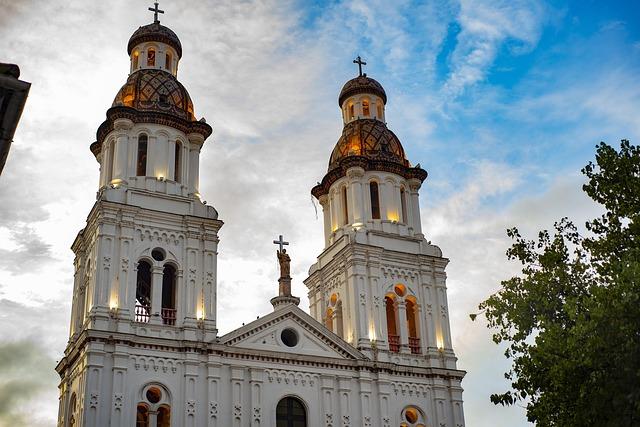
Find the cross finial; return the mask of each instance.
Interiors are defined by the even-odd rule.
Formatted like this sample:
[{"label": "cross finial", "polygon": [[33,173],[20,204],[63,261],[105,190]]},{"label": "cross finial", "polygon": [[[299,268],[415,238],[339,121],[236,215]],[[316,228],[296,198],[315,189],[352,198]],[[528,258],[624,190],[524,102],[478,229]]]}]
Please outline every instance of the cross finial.
[{"label": "cross finial", "polygon": [[279,250],[282,251],[284,245],[289,245],[289,242],[285,242],[282,235],[279,235],[279,239],[278,240],[274,240],[273,243],[279,245]]},{"label": "cross finial", "polygon": [[158,7],[159,3],[158,2],[154,2],[154,6],[153,8],[149,7],[148,10],[154,12],[154,23],[159,23],[158,14],[164,14],[164,11],[159,9]]},{"label": "cross finial", "polygon": [[362,60],[360,56],[359,56],[352,62],[358,64],[359,70],[359,76],[362,76],[363,74],[362,69],[362,65],[366,65],[367,63],[363,61]]}]

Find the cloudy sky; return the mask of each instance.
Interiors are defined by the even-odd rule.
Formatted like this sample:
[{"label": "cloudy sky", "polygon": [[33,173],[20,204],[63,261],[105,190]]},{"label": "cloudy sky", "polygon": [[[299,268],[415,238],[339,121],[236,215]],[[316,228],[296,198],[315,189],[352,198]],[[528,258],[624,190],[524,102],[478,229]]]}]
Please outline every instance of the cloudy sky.
[{"label": "cloudy sky", "polygon": [[[522,407],[494,407],[487,396],[506,387],[502,374],[509,365],[481,321],[471,322],[468,316],[482,299],[499,288],[499,282],[518,270],[505,259],[506,228],[516,225],[529,236],[566,215],[581,223],[599,211],[582,193],[580,168],[593,158],[595,144],[602,140],[615,145],[622,137],[640,143],[640,9],[633,1],[428,0],[272,1],[163,1],[161,20],[178,34],[185,49],[178,77],[191,93],[198,114],[214,126],[214,135],[206,142],[201,159],[201,193],[223,218],[219,258],[219,329],[223,334],[271,310],[268,300],[277,291],[273,238],[282,233],[292,244],[294,291],[308,308],[303,280],[323,245],[322,223],[308,191],[325,173],[329,155],[342,130],[337,98],[341,86],[358,72],[351,60],[358,54],[367,60],[366,71],[383,84],[388,94],[387,121],[404,145],[410,159],[430,172],[420,194],[425,235],[449,257],[448,277],[452,330],[460,368],[469,371],[464,381],[465,414],[468,426],[528,426]],[[23,78],[33,85],[0,185],[0,426],[54,426],[57,409],[57,375],[53,368],[66,346],[73,276],[71,244],[95,200],[99,168],[88,147],[129,70],[126,43],[134,29],[151,21],[150,1],[0,0],[0,61],[20,64]]]}]

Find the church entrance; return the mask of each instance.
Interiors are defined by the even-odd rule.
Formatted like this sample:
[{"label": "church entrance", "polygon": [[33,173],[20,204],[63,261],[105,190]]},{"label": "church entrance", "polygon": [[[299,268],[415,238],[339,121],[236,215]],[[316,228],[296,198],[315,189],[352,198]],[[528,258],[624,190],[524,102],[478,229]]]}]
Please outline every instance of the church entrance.
[{"label": "church entrance", "polygon": [[299,399],[292,397],[286,397],[279,401],[276,410],[276,427],[307,427],[305,407]]}]

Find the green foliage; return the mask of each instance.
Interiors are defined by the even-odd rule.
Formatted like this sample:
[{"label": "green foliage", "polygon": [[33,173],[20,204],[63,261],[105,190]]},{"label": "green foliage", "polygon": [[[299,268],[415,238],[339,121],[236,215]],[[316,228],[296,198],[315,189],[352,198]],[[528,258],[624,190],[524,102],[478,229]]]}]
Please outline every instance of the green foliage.
[{"label": "green foliage", "polygon": [[479,305],[493,331],[493,342],[508,344],[505,356],[512,360],[512,367],[504,376],[511,381],[511,390],[490,396],[494,404],[511,405],[521,401],[526,404],[528,419],[540,427],[550,426],[575,427],[592,426],[640,426],[640,149],[623,140],[619,151],[603,142],[597,146],[596,165],[590,162],[582,171],[589,181],[582,188],[592,199],[603,206],[605,214],[585,224],[590,235],[583,238],[571,221],[565,218],[555,224],[553,234],[541,230],[536,240],[526,240],[515,227],[506,232],[514,241],[506,256],[522,263],[522,274],[504,281],[500,290]]}]

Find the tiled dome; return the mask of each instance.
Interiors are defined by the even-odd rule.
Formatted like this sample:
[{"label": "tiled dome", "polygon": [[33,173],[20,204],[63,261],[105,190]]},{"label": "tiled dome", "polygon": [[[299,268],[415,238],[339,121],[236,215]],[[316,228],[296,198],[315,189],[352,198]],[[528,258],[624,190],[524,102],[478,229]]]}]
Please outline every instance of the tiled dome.
[{"label": "tiled dome", "polygon": [[381,98],[386,105],[387,97],[383,87],[380,83],[364,74],[348,81],[343,87],[339,96],[339,106],[342,106],[344,100],[353,95],[364,93],[375,94]]},{"label": "tiled dome", "polygon": [[142,69],[131,74],[124,85],[119,91],[114,100],[112,107],[123,106],[134,108],[140,111],[150,111],[167,113],[189,121],[194,121],[194,110],[192,101],[186,89],[172,74],[162,70]]},{"label": "tiled dome", "polygon": [[329,170],[336,168],[342,159],[352,156],[360,156],[375,160],[384,160],[400,164],[404,166],[409,166],[409,162],[406,158],[404,150],[398,138],[383,122],[373,119],[359,119],[348,123],[344,127],[343,132],[334,149],[331,155],[329,165]]},{"label": "tiled dome", "polygon": [[165,43],[176,50],[178,57],[182,57],[182,48],[181,43],[176,34],[170,29],[162,25],[158,22],[139,27],[133,34],[128,43],[128,54],[130,55],[133,49],[137,44],[152,41]]}]

